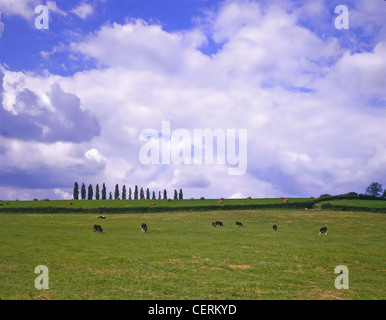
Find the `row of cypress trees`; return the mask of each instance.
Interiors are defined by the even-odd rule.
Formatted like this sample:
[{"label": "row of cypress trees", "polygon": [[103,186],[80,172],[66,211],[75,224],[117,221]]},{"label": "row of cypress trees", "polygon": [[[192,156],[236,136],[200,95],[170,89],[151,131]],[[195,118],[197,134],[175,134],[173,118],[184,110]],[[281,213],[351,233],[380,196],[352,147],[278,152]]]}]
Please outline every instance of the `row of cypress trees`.
[{"label": "row of cypress trees", "polygon": [[[129,186],[128,193],[125,185],[124,184],[120,193],[118,184],[115,185],[114,194],[114,198],[112,192],[109,192],[108,198],[105,182],[102,185],[102,189],[100,190],[99,184],[96,185],[95,190],[95,197],[93,187],[90,183],[86,192],[86,187],[83,182],[79,193],[79,183],[75,181],[73,191],[73,200],[85,199],[90,200],[94,199],[99,200],[99,199],[103,200],[110,199],[108,200],[117,199],[127,200],[149,199],[156,200],[157,198],[154,190],[151,195],[148,187],[145,191],[141,186],[140,190],[136,184],[134,188],[134,193]],[[183,199],[183,192],[180,188],[178,193],[177,190],[174,190],[174,200]],[[166,188],[163,191],[163,199],[168,200]],[[161,190],[158,193],[158,199],[162,199],[161,196]]]}]

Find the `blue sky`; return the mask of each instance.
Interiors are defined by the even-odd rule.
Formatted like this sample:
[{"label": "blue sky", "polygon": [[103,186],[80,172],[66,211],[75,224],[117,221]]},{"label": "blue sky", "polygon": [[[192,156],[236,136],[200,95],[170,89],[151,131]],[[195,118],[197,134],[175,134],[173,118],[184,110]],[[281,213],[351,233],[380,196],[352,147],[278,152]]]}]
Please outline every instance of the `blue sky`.
[{"label": "blue sky", "polygon": [[[183,189],[186,197],[316,197],[323,193],[338,194],[352,191],[361,192],[374,180],[386,186],[385,120],[386,64],[385,23],[386,3],[374,0],[362,1],[299,0],[268,1],[162,0],[58,0],[54,1],[26,0],[0,0],[0,199],[70,198],[74,182],[97,185],[104,182],[112,192],[115,184],[148,187],[151,191]],[[162,121],[169,121],[173,130],[182,129],[191,134],[198,129],[218,129],[222,131],[248,129],[247,170],[243,175],[228,175],[230,163],[196,164],[144,164],[138,156],[144,143],[140,141],[141,132],[149,128],[161,134]],[[44,4],[49,10],[49,29],[35,29],[35,7]],[[339,4],[348,8],[348,29],[336,29],[335,20],[340,15],[334,12]],[[179,150],[194,149],[195,145],[180,140]]]},{"label": "blue sky", "polygon": [[[42,51],[51,52],[53,48],[68,45],[72,38],[83,37],[90,33],[97,31],[103,25],[116,22],[122,24],[131,19],[139,18],[149,23],[154,23],[162,25],[163,30],[171,32],[192,28],[195,23],[194,18],[206,11],[216,7],[220,1],[214,0],[184,0],[180,1],[172,0],[129,0],[85,1],[76,1],[60,0],[55,2],[57,6],[63,13],[51,12],[49,30],[37,31],[34,25],[35,18],[40,14],[35,14],[29,19],[14,14],[10,15],[4,15],[3,20],[7,27],[2,39],[2,50],[1,54],[2,62],[7,64],[13,70],[29,70],[37,73],[47,70],[53,73],[63,75],[70,75],[85,68],[84,63],[74,66],[69,71],[60,66],[66,59],[67,52],[53,54],[49,62],[44,60],[41,56]],[[70,11],[85,3],[93,7],[93,13],[85,19]],[[204,49],[207,53],[216,50],[217,45],[212,48],[208,45]],[[35,4],[46,4],[44,0]]]},{"label": "blue sky", "polygon": [[[34,25],[35,18],[40,14],[33,14],[27,19],[14,13],[10,15],[3,14],[3,21],[7,27],[2,39],[1,60],[14,70],[29,70],[37,73],[47,70],[55,74],[68,75],[92,66],[83,62],[78,65],[74,65],[69,69],[63,68],[62,63],[66,62],[67,52],[56,52],[51,55],[50,61],[45,61],[40,52],[52,52],[55,48],[67,46],[74,38],[82,38],[110,23],[124,24],[131,19],[141,19],[150,24],[160,24],[163,30],[170,32],[177,32],[199,26],[207,17],[208,12],[218,9],[224,1],[214,0],[131,0],[80,1],[59,0],[54,2],[61,12],[50,11],[50,30],[42,30],[38,33]],[[321,18],[320,22],[311,15],[300,16],[298,24],[310,29],[319,36],[336,36],[341,45],[353,51],[358,50],[357,45],[353,46],[350,36],[355,35],[355,40],[361,39],[360,45],[370,49],[375,45],[373,35],[360,35],[363,31],[352,21],[350,34],[330,27],[337,16],[333,9],[339,4],[346,4],[353,9],[358,9],[358,1],[327,1],[327,11],[322,15],[318,11],[317,18]],[[208,32],[208,43],[199,49],[207,55],[216,53],[221,47],[221,43],[215,43]],[[91,5],[93,10],[87,18],[83,18],[72,12],[76,8],[83,4]],[[294,1],[290,10],[293,11],[300,7],[303,1]],[[46,1],[31,1],[30,11],[32,12],[36,4],[46,4]],[[263,7],[267,7],[267,1],[260,1]],[[370,18],[367,23],[371,24]]]}]

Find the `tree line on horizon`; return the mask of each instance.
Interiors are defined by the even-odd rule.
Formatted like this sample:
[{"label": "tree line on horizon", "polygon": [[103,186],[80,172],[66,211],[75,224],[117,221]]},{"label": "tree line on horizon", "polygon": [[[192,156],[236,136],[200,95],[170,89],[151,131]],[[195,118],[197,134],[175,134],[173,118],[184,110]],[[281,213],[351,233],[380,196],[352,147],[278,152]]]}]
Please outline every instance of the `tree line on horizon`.
[{"label": "tree line on horizon", "polygon": [[[386,198],[386,189],[383,190],[383,189],[382,184],[381,184],[377,182],[372,182],[366,189],[365,195],[370,195],[370,196]],[[360,195],[356,192],[350,192],[345,195],[356,196]],[[329,194],[321,194],[320,197],[330,197],[333,195]]]},{"label": "tree line on horizon", "polygon": [[[107,198],[107,191],[105,183],[102,184],[102,189],[100,189],[99,184],[96,185],[95,190],[95,200],[110,200],[114,199],[131,200],[137,200],[141,199],[154,200],[168,199],[166,189],[163,190],[163,195],[161,198],[161,191],[158,191],[158,199],[154,190],[152,194],[151,196],[149,188],[143,189],[141,186],[140,190],[136,184],[133,193],[131,187],[129,187],[128,192],[124,184],[120,193],[118,184],[115,185],[114,196],[110,191]],[[75,181],[73,191],[73,200],[79,200],[79,194],[81,197],[80,199],[88,200],[92,200],[94,197],[94,190],[91,184],[88,187],[86,192],[86,187],[83,182],[79,192],[79,183]],[[386,189],[383,191],[382,185],[377,182],[372,182],[366,189],[366,194],[378,197],[386,198]],[[175,189],[173,199],[175,200],[179,199],[183,200],[183,192],[180,187],[179,192]],[[346,195],[358,196],[358,193],[354,192],[351,192]],[[330,194],[323,194],[319,197],[324,197],[331,196]]]},{"label": "tree line on horizon", "polygon": [[[95,200],[113,200],[111,199],[134,200],[144,199],[151,200],[149,199],[155,200],[168,199],[166,189],[163,190],[163,198],[161,198],[161,191],[158,192],[158,199],[154,190],[150,196],[150,191],[148,187],[144,190],[141,186],[139,189],[137,185],[135,185],[133,193],[131,187],[129,187],[128,192],[125,184],[120,191],[118,183],[115,185],[114,194],[114,198],[112,192],[109,192],[107,197],[107,191],[105,183],[102,184],[101,190],[98,183],[95,187],[95,196],[93,187],[90,183],[86,192],[86,187],[83,182],[79,191],[79,183],[75,181],[73,191],[73,199],[76,200],[82,199],[83,200],[92,200],[95,198]],[[180,188],[178,193],[175,188],[174,193],[174,200],[183,199],[183,192]]]}]

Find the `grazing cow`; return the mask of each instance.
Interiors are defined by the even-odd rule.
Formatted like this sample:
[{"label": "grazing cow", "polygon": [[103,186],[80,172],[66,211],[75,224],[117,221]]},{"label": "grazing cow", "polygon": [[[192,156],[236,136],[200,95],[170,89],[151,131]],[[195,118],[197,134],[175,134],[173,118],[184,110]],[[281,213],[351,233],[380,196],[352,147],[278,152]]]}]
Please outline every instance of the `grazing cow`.
[{"label": "grazing cow", "polygon": [[147,225],[144,223],[141,224],[141,229],[143,233],[146,233],[147,231]]},{"label": "grazing cow", "polygon": [[217,225],[222,227],[223,225],[224,224],[220,221],[215,221],[215,225],[217,226]]},{"label": "grazing cow", "polygon": [[240,222],[236,222],[236,228],[238,226],[243,227],[243,224]]},{"label": "grazing cow", "polygon": [[277,225],[273,225],[273,231],[276,232],[277,230]]},{"label": "grazing cow", "polygon": [[327,227],[324,227],[320,228],[320,230],[319,235],[323,234],[327,235]]},{"label": "grazing cow", "polygon": [[106,217],[104,216],[99,216],[96,218],[102,219],[106,219]]},{"label": "grazing cow", "polygon": [[51,215],[48,216],[52,218],[55,216],[51,214]]},{"label": "grazing cow", "polygon": [[211,223],[212,227],[216,227],[216,223],[212,221]]},{"label": "grazing cow", "polygon": [[103,230],[101,226],[96,224],[94,224],[93,229],[94,232],[103,233]]}]

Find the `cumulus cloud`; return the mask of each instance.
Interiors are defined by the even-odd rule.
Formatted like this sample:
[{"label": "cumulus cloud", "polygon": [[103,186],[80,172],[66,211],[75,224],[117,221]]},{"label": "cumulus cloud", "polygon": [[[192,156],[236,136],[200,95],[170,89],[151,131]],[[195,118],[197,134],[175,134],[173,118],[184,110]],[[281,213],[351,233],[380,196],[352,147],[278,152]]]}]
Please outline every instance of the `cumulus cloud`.
[{"label": "cumulus cloud", "polygon": [[[95,161],[84,156],[86,147],[79,144],[74,144],[70,142],[57,142],[48,144],[44,142],[27,141],[0,137],[0,144],[2,148],[0,155],[1,170],[0,173],[0,187],[4,187],[3,191],[7,194],[4,190],[6,187],[20,189],[32,189],[45,190],[59,188],[68,192],[73,184],[75,179],[83,178],[87,181],[94,183],[94,177],[105,171],[105,163]],[[32,190],[29,194],[33,194]]]},{"label": "cumulus cloud", "polygon": [[[373,160],[371,149],[382,148],[382,122],[379,109],[365,109],[354,96],[366,93],[379,97],[383,86],[380,73],[386,68],[381,58],[383,45],[379,45],[371,52],[351,53],[340,46],[335,36],[323,38],[298,23],[300,9],[291,15],[281,7],[273,6],[263,10],[256,3],[246,2],[226,4],[213,16],[212,37],[222,45],[216,54],[205,56],[199,52],[200,45],[190,46],[184,42],[185,33],[168,33],[157,25],[148,25],[138,19],[123,25],[114,24],[104,27],[81,43],[73,44],[72,48],[108,67],[108,71],[92,72],[93,79],[100,85],[116,79],[115,95],[116,115],[109,115],[109,124],[103,128],[112,133],[120,122],[136,127],[138,131],[148,127],[159,128],[162,120],[170,119],[174,128],[199,129],[208,128],[248,128],[249,137],[248,152],[248,171],[241,184],[230,177],[220,179],[213,167],[203,167],[202,176],[193,173],[197,168],[186,166],[179,167],[180,179],[174,175],[174,170],[152,171],[149,175],[173,175],[173,181],[194,188],[207,187],[216,188],[216,180],[227,181],[246,194],[248,186],[254,186],[257,194],[264,196],[264,190],[271,195],[289,194],[294,196],[327,189],[345,180],[360,185],[367,182],[381,163]],[[359,164],[372,163],[373,168],[365,174],[358,174]],[[368,144],[370,138],[378,147],[373,147]],[[78,80],[85,81],[87,77],[84,73]],[[134,143],[128,149],[140,148]],[[204,35],[198,44],[205,44]],[[367,61],[372,67],[365,67]]]},{"label": "cumulus cloud", "polygon": [[94,10],[91,4],[87,3],[81,3],[80,5],[74,8],[71,12],[75,14],[82,19],[86,19],[89,16],[94,12]]},{"label": "cumulus cloud", "polygon": [[0,13],[0,40],[2,37],[2,35],[4,31],[4,24],[5,23],[1,22],[1,10]]},{"label": "cumulus cloud", "polygon": [[47,8],[48,8],[50,13],[55,13],[59,14],[66,17],[67,13],[59,8],[58,7],[55,1],[47,1],[46,4]]},{"label": "cumulus cloud", "polygon": [[233,194],[228,198],[233,199],[238,199],[245,198],[245,195],[240,192],[237,192]]},{"label": "cumulus cloud", "polygon": [[36,6],[41,5],[46,5],[50,13],[59,14],[66,17],[67,13],[59,8],[58,7],[55,1],[47,1],[43,3],[39,0],[0,0],[0,10],[4,12],[5,14],[10,15],[17,15],[22,17],[25,19],[30,20],[36,16],[35,11]]},{"label": "cumulus cloud", "polygon": [[102,66],[113,67],[122,67],[134,70],[153,70],[159,73],[165,72],[170,73],[181,71],[182,68],[194,68],[202,61],[208,59],[195,49],[206,41],[206,37],[198,30],[193,30],[188,32],[176,33],[169,33],[165,31],[158,25],[149,25],[140,19],[136,19],[124,25],[115,23],[104,26],[96,33],[88,37],[84,42],[71,44],[74,52],[79,52],[88,57],[96,59]]},{"label": "cumulus cloud", "polygon": [[34,12],[34,8],[41,3],[39,0],[16,0],[18,1],[10,0],[2,0],[0,3],[0,10],[6,14],[11,15],[19,15],[26,19],[30,19],[35,13]]},{"label": "cumulus cloud", "polygon": [[175,169],[173,173],[173,180],[171,181],[171,185],[178,188],[178,187],[185,188],[197,188],[204,189],[210,186],[210,182],[202,171],[201,173],[200,170],[196,170],[196,172],[192,172],[192,170],[185,170],[189,168],[184,167],[186,168]]},{"label": "cumulus cloud", "polygon": [[106,161],[106,158],[100,154],[98,150],[94,148],[89,150],[85,153],[85,156],[87,159],[97,161],[97,162]]},{"label": "cumulus cloud", "polygon": [[[26,168],[37,175],[43,169],[51,175],[50,183],[38,186],[65,189],[64,184],[72,185],[75,178],[89,179],[87,183],[104,182],[113,187],[115,183],[171,190],[182,187],[186,197],[226,197],[317,196],[324,193],[362,192],[371,180],[385,179],[384,91],[385,43],[378,41],[373,47],[360,50],[345,47],[333,32],[322,33],[328,28],[321,27],[328,20],[319,11],[328,12],[325,2],[317,1],[318,10],[303,1],[296,5],[290,0],[283,5],[245,1],[227,1],[216,11],[208,13],[205,28],[196,27],[182,31],[166,31],[158,24],[148,24],[138,18],[122,24],[107,24],[69,47],[70,52],[96,61],[100,68],[79,72],[71,77],[59,78],[51,75],[43,79],[26,74],[24,84],[13,79],[14,73],[7,70],[7,85],[0,86],[1,116],[6,120],[0,127],[3,148],[0,152],[0,160],[7,160],[8,173],[3,173],[2,182],[25,177]],[[248,170],[244,176],[228,176],[226,165],[143,165],[138,158],[143,142],[139,141],[139,134],[143,129],[152,128],[159,133],[162,120],[170,121],[172,129],[183,128],[191,132],[195,129],[248,129]],[[32,139],[39,142],[38,156],[44,159],[41,165],[23,159],[32,146]],[[60,145],[61,167],[56,171],[46,162]],[[202,51],[210,40],[216,43],[216,52],[206,55]],[[311,14],[315,15],[316,26],[310,28]],[[59,180],[59,172],[66,172],[66,179]],[[42,150],[45,145],[51,145],[47,154]],[[19,159],[12,164],[10,158]]]},{"label": "cumulus cloud", "polygon": [[70,195],[70,193],[58,188],[54,188],[53,190],[55,195],[56,195],[62,198],[63,199],[72,199],[73,197],[71,193]]},{"label": "cumulus cloud", "polygon": [[[51,104],[52,110],[45,108],[44,105],[37,94],[26,88],[20,91],[16,92],[14,105],[12,111],[6,109],[2,106],[0,110],[0,135],[10,138],[15,138],[25,140],[32,140],[49,142],[64,141],[71,141],[77,143],[91,140],[94,136],[98,136],[101,130],[98,120],[87,110],[80,109],[80,99],[74,95],[64,92],[58,84],[54,84],[47,95]],[[4,75],[0,70],[0,89],[1,101],[3,101],[3,81]]]}]

